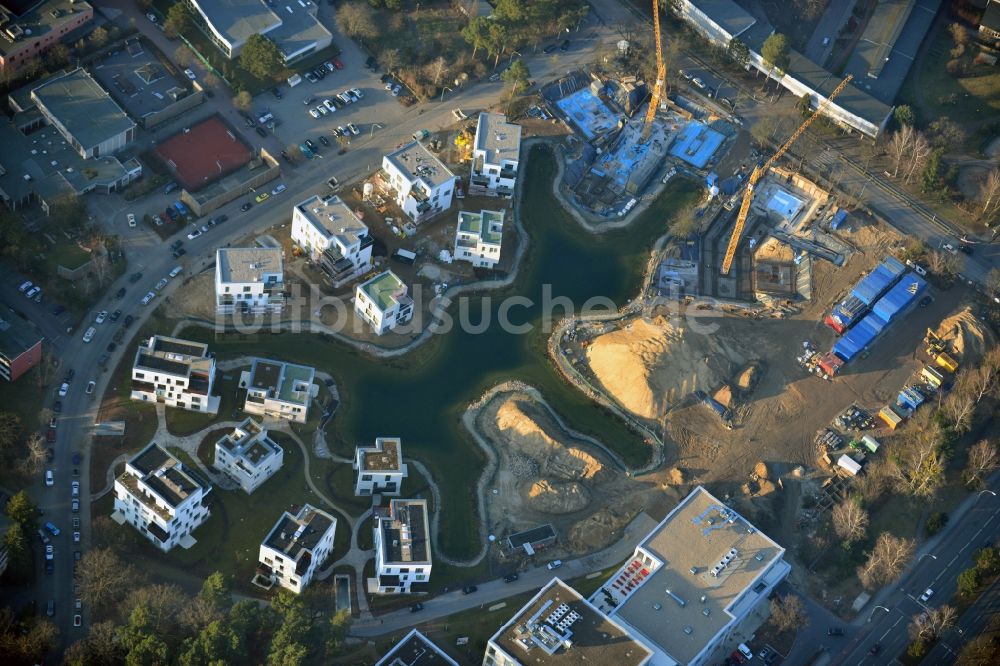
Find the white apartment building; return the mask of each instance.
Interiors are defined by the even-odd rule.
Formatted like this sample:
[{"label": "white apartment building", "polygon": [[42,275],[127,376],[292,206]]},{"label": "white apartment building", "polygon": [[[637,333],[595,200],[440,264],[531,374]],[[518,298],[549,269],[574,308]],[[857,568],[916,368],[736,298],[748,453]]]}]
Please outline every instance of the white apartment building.
[{"label": "white apartment building", "polygon": [[279,418],[301,423],[307,422],[309,404],[318,394],[319,387],[314,384],[315,368],[265,359],[255,358],[250,370],[241,372],[239,387],[247,391],[244,408],[247,413],[273,418]]},{"label": "white apartment building", "polygon": [[412,221],[418,224],[431,218],[450,208],[457,181],[457,177],[434,155],[421,142],[413,141],[383,157],[382,168],[385,173],[387,183],[397,204]]},{"label": "white apartment building", "polygon": [[131,399],[135,400],[161,402],[168,406],[202,412],[217,413],[220,397],[212,394],[215,375],[215,359],[209,354],[207,344],[156,335],[137,348],[132,371]]},{"label": "white apartment building", "polygon": [[115,493],[113,519],[120,524],[130,523],[156,546],[165,552],[178,545],[188,549],[197,542],[191,535],[194,530],[209,518],[210,512],[203,499],[210,492],[211,486],[187,469],[179,460],[155,443],[151,443],[127,462],[125,472],[115,480],[114,489]]},{"label": "white apartment building", "polygon": [[338,287],[368,271],[372,265],[372,249],[373,241],[368,228],[339,197],[333,196],[322,198],[314,196],[295,206],[293,210],[291,240],[304,250],[312,261],[320,266],[329,278],[334,287]]},{"label": "white apartment building", "polygon": [[414,306],[413,301],[407,294],[408,288],[392,271],[388,270],[357,286],[355,292],[354,310],[356,315],[371,326],[378,336],[412,319]]},{"label": "white apartment building", "polygon": [[355,496],[367,496],[375,494],[396,496],[400,494],[403,479],[407,477],[408,472],[407,465],[402,462],[401,439],[394,437],[377,437],[373,447],[357,447],[353,463],[355,474]]},{"label": "white apartment building", "polygon": [[630,634],[629,630],[597,609],[576,591],[558,578],[554,578],[488,640],[483,666],[553,666],[586,664],[620,666],[642,666],[651,662],[652,651]]},{"label": "white apartment building", "polygon": [[478,267],[494,269],[500,258],[503,231],[504,211],[495,211],[483,210],[479,213],[464,211],[459,212],[455,241],[454,256],[456,260],[467,261]]},{"label": "white apartment building", "polygon": [[239,484],[242,489],[249,494],[253,492],[276,472],[280,469],[283,463],[283,448],[268,437],[267,429],[253,419],[248,417],[231,432],[218,440],[215,445],[215,466]]},{"label": "white apartment building", "polygon": [[790,567],[783,559],[784,549],[699,485],[636,547],[633,556],[601,587],[590,596],[590,602],[603,613],[624,627],[653,652],[652,666],[698,666],[717,663],[725,657],[723,651],[738,629],[744,634],[750,635],[756,627],[739,627],[789,573]]},{"label": "white apartment building", "polygon": [[458,666],[458,664],[435,644],[427,638],[417,629],[411,629],[411,631],[377,662],[374,666]]},{"label": "white apartment building", "polygon": [[374,529],[374,548],[376,552],[375,577],[368,580],[368,591],[375,594],[408,594],[414,583],[420,584],[429,582],[432,567],[430,535],[426,500],[412,499],[392,499],[387,507],[376,507]]},{"label": "white apartment building", "polygon": [[328,557],[333,547],[337,521],[333,516],[306,503],[296,514],[284,512],[260,546],[258,564],[269,576],[272,582],[295,593],[300,593],[310,582],[315,572]]},{"label": "white apartment building", "polygon": [[520,125],[508,123],[505,114],[484,112],[479,115],[474,145],[469,187],[469,194],[479,196],[485,195],[509,197],[513,194],[519,162],[521,131]]},{"label": "white apartment building", "polygon": [[215,275],[216,311],[220,314],[231,314],[238,312],[258,314],[267,313],[280,313],[284,305],[283,260],[281,248],[218,248]]}]

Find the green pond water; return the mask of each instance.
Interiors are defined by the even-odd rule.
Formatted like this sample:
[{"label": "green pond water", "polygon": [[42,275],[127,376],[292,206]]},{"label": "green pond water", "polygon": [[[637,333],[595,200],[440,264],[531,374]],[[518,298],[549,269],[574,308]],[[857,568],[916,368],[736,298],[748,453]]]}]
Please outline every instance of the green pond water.
[{"label": "green pond water", "polygon": [[[442,492],[441,545],[451,557],[467,557],[480,548],[477,531],[475,487],[482,465],[482,455],[459,421],[465,407],[498,382],[516,378],[535,386],[568,424],[605,442],[633,466],[648,460],[649,448],[615,416],[600,408],[562,380],[545,355],[547,335],[541,328],[542,301],[547,287],[551,298],[567,297],[579,308],[590,298],[601,295],[620,306],[635,295],[641,283],[643,269],[654,240],[666,231],[673,212],[693,198],[696,186],[678,178],[627,229],[599,235],[587,234],[560,206],[551,193],[556,170],[555,158],[546,147],[534,147],[523,170],[524,194],[519,204],[522,224],[531,239],[517,281],[509,290],[469,297],[467,320],[477,325],[488,315],[491,323],[481,332],[468,332],[458,325],[398,359],[377,360],[345,345],[304,334],[259,335],[250,342],[237,334],[210,338],[213,350],[221,356],[254,353],[316,366],[334,375],[343,401],[328,430],[331,446],[338,454],[352,455],[355,444],[372,442],[376,436],[401,436],[405,454],[427,463]],[[531,307],[512,307],[508,319],[514,324],[530,324],[531,332],[515,335],[495,323],[503,299],[521,295],[535,303]],[[457,307],[450,313],[457,320]]]}]

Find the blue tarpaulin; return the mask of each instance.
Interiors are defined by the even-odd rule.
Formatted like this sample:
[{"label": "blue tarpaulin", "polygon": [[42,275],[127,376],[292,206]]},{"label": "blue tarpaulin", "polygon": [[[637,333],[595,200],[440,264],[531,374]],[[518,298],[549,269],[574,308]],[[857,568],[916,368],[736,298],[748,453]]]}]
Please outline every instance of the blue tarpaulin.
[{"label": "blue tarpaulin", "polygon": [[856,297],[868,305],[872,305],[894,284],[897,279],[905,270],[905,266],[893,257],[887,257],[883,262],[857,284],[851,293]]},{"label": "blue tarpaulin", "polygon": [[833,218],[831,222],[831,229],[836,230],[840,228],[846,220],[847,216],[847,212],[844,210],[839,210]]},{"label": "blue tarpaulin", "polygon": [[908,273],[874,305],[872,311],[885,321],[890,321],[915,301],[926,288],[926,283],[919,275]]}]

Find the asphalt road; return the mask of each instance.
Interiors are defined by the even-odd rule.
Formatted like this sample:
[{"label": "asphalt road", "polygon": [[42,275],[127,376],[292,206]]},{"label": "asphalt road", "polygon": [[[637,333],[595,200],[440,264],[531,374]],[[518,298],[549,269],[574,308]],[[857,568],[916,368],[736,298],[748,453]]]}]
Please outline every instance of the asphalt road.
[{"label": "asphalt road", "polygon": [[965,643],[980,633],[1000,610],[1000,579],[994,581],[966,611],[961,617],[954,627],[947,631],[942,638],[929,653],[923,662],[932,665],[950,663],[961,650]]},{"label": "asphalt road", "polygon": [[[911,571],[892,592],[870,611],[869,618],[862,631],[837,654],[833,655],[832,663],[847,666],[862,664],[887,664],[905,650],[909,642],[908,626],[913,616],[932,606],[946,604],[957,591],[957,574],[973,565],[975,551],[989,543],[995,543],[1000,533],[1000,497],[982,492],[971,508],[957,519],[945,538],[930,552],[922,554]],[[929,587],[934,593],[926,603],[920,601],[920,596]],[[877,657],[870,656],[869,652],[874,644],[881,646]],[[994,483],[991,488],[998,491],[1000,485]]]}]

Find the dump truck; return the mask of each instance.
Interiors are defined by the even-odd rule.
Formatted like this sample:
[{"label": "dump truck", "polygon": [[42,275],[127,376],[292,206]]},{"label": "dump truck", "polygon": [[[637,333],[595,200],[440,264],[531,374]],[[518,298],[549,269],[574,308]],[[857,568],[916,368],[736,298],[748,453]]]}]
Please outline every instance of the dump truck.
[{"label": "dump truck", "polygon": [[946,352],[941,352],[934,359],[938,366],[952,373],[956,372],[959,366],[958,362]]}]

